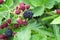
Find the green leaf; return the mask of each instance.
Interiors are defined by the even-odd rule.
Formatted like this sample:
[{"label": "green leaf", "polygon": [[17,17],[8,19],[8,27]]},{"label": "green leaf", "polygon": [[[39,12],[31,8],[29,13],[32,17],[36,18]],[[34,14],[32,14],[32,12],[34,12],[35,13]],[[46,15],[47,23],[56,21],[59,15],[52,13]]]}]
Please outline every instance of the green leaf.
[{"label": "green leaf", "polygon": [[59,4],[60,0],[54,0],[57,1]]},{"label": "green leaf", "polygon": [[8,9],[6,5],[1,5],[0,10],[0,12],[8,10]]},{"label": "green leaf", "polygon": [[37,7],[42,5],[42,3],[43,5],[42,0],[29,0],[33,6]]},{"label": "green leaf", "polygon": [[34,27],[32,29],[39,32],[40,33],[42,33],[51,37],[54,37],[53,33],[45,30]]},{"label": "green leaf", "polygon": [[7,11],[8,12],[4,11],[6,12],[1,12],[0,15],[1,13],[1,17],[5,17],[6,19],[10,18],[10,13]]},{"label": "green leaf", "polygon": [[13,40],[18,40],[17,35],[16,37],[15,35]]},{"label": "green leaf", "polygon": [[54,35],[55,33],[56,40],[60,40],[59,34],[60,36],[59,31],[59,26],[57,25],[53,25]]},{"label": "green leaf", "polygon": [[56,15],[51,16],[45,17],[40,20],[45,21],[51,20],[59,16]]},{"label": "green leaf", "polygon": [[6,30],[7,29],[0,29],[0,34],[3,34]]},{"label": "green leaf", "polygon": [[9,7],[11,7],[13,4],[13,0],[6,0],[5,4]]},{"label": "green leaf", "polygon": [[20,4],[20,2],[24,2],[26,4],[30,4],[29,0],[15,0],[13,1],[17,4]]},{"label": "green leaf", "polygon": [[0,24],[1,26],[2,22],[3,17],[1,13],[2,13],[1,11],[0,16]]},{"label": "green leaf", "polygon": [[43,33],[39,33],[37,34],[32,35],[31,40],[47,40],[46,34],[45,36]]},{"label": "green leaf", "polygon": [[50,23],[53,24],[60,24],[60,16],[56,18]]},{"label": "green leaf", "polygon": [[30,27],[26,27],[25,29],[20,32],[21,31],[17,32],[17,34],[16,35],[18,40],[30,40],[31,35],[31,31]]},{"label": "green leaf", "polygon": [[41,7],[38,7],[32,10],[34,14],[34,18],[36,16],[41,16],[44,12],[44,6],[39,6]]},{"label": "green leaf", "polygon": [[45,0],[45,3],[44,4],[46,8],[50,9],[54,6],[55,2],[55,0],[51,1],[53,0]]},{"label": "green leaf", "polygon": [[21,0],[13,0],[15,5],[20,3]]}]

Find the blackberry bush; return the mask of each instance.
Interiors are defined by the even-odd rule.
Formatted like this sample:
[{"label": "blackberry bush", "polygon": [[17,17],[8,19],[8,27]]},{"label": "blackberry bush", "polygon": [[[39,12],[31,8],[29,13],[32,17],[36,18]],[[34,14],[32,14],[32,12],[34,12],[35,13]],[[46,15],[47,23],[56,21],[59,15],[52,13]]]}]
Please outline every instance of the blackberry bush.
[{"label": "blackberry bush", "polygon": [[60,14],[59,16],[60,12],[60,0],[0,0],[0,40],[60,40]]}]

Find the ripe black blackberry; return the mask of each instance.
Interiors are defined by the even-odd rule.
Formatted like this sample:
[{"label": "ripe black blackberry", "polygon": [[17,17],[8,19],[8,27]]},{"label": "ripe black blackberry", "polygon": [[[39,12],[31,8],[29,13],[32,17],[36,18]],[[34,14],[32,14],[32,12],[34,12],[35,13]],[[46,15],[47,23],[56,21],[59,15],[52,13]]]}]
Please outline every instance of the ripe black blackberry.
[{"label": "ripe black blackberry", "polygon": [[25,18],[31,19],[33,15],[33,14],[30,10],[26,10],[23,15],[24,19]]},{"label": "ripe black blackberry", "polygon": [[8,29],[5,33],[5,34],[7,37],[11,37],[13,33],[11,29]]}]

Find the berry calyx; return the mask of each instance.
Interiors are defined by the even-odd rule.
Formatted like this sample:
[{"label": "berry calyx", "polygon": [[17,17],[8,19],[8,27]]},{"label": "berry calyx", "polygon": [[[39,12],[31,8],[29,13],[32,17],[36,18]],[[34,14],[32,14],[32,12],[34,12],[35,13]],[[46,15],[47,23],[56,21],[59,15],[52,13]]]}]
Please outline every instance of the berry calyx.
[{"label": "berry calyx", "polygon": [[19,15],[21,11],[18,9],[15,11],[15,14]]},{"label": "berry calyx", "polygon": [[20,9],[24,11],[25,10],[25,6],[26,5],[22,4],[20,5]]},{"label": "berry calyx", "polygon": [[17,23],[21,25],[23,22],[22,20],[18,18],[17,21]]},{"label": "berry calyx", "polygon": [[13,32],[11,31],[13,30],[10,29],[6,30],[5,34],[7,37],[11,37]]},{"label": "berry calyx", "polygon": [[7,19],[6,22],[9,24],[11,24],[11,19]]},{"label": "berry calyx", "polygon": [[18,28],[19,26],[20,25],[16,23],[15,25],[14,23],[14,28]]},{"label": "berry calyx", "polygon": [[4,1],[5,0],[0,0],[0,4],[2,4]]},{"label": "berry calyx", "polygon": [[31,19],[33,15],[33,14],[30,10],[26,10],[23,15],[24,19],[25,18]]},{"label": "berry calyx", "polygon": [[25,5],[25,8],[28,9],[30,8],[30,5]]},{"label": "berry calyx", "polygon": [[23,23],[24,27],[25,26],[28,24],[27,21],[24,20]]}]

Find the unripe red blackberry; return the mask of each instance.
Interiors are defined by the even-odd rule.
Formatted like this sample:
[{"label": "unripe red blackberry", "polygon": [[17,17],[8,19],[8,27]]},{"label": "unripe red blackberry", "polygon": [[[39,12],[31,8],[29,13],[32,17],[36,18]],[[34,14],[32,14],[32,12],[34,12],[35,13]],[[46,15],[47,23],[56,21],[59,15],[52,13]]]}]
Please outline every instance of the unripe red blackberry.
[{"label": "unripe red blackberry", "polygon": [[5,27],[1,26],[0,25],[0,29],[3,29]]},{"label": "unripe red blackberry", "polygon": [[20,5],[20,9],[24,11],[25,10],[25,6],[26,5],[22,4]]},{"label": "unripe red blackberry", "polygon": [[30,10],[26,10],[23,15],[24,19],[25,18],[31,19],[33,15],[33,14]]},{"label": "unripe red blackberry", "polygon": [[58,10],[55,10],[57,14],[60,14],[60,9],[56,9]]},{"label": "unripe red blackberry", "polygon": [[23,22],[22,20],[18,18],[17,21],[17,23],[21,25]]},{"label": "unripe red blackberry", "polygon": [[11,29],[7,29],[9,30],[6,30],[5,34],[7,37],[11,37],[13,33]]},{"label": "unripe red blackberry", "polygon": [[0,34],[0,39],[2,39],[6,38],[6,35],[2,34]]},{"label": "unripe red blackberry", "polygon": [[6,22],[4,23],[0,26],[1,30],[2,29],[9,26],[8,25]]},{"label": "unripe red blackberry", "polygon": [[8,38],[4,38],[4,40],[8,40]]},{"label": "unripe red blackberry", "polygon": [[15,11],[15,14],[19,15],[21,11],[18,9]]},{"label": "unripe red blackberry", "polygon": [[4,1],[5,0],[0,0],[0,4],[2,4]]},{"label": "unripe red blackberry", "polygon": [[14,23],[14,28],[18,28],[19,26],[20,25],[16,23],[15,25]]},{"label": "unripe red blackberry", "polygon": [[11,19],[7,19],[6,22],[9,24],[11,24]]},{"label": "unripe red blackberry", "polygon": [[24,20],[23,23],[24,27],[25,26],[28,24],[27,21]]},{"label": "unripe red blackberry", "polygon": [[30,8],[30,5],[25,5],[25,8],[28,9]]}]

